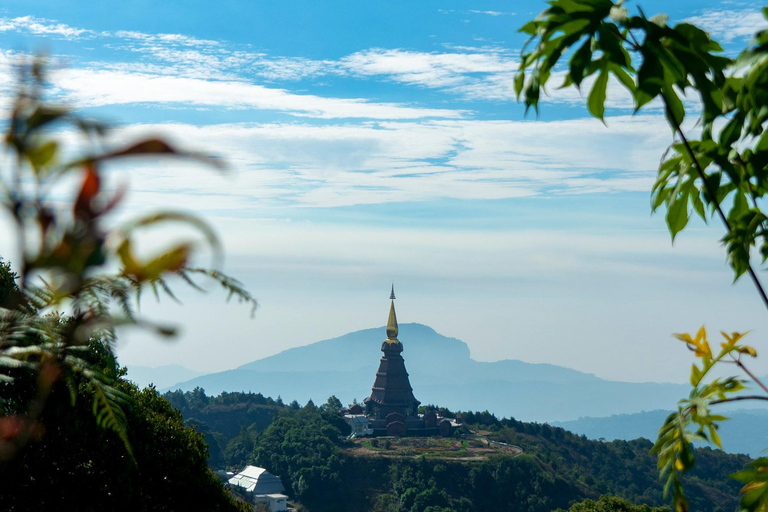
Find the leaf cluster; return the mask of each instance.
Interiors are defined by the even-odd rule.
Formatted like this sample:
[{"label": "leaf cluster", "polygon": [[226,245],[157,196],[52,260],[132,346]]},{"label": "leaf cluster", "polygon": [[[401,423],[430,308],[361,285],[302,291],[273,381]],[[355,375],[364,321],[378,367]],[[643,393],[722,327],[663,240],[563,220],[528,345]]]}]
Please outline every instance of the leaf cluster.
[{"label": "leaf cluster", "polygon": [[[140,157],[198,159],[219,168],[220,163],[193,152],[183,151],[160,139],[149,138],[110,148],[104,136],[113,131],[112,127],[86,119],[67,108],[46,102],[46,63],[40,58],[29,64],[19,64],[19,90],[12,108],[3,143],[11,156],[0,170],[0,205],[14,221],[20,257],[15,266],[18,276],[4,263],[0,267],[0,382],[10,383],[28,374],[37,376],[28,382],[29,394],[13,396],[21,388],[6,388],[0,404],[9,404],[0,411],[0,423],[19,426],[9,438],[0,440],[0,459],[12,458],[28,440],[45,405],[52,384],[60,379],[72,384],[75,373],[87,380],[93,403],[92,411],[97,424],[118,434],[131,454],[125,411],[129,398],[113,385],[112,378],[80,356],[95,339],[112,352],[118,326],[146,327],[165,337],[175,334],[173,327],[152,323],[138,315],[138,305],[143,291],[149,289],[159,298],[161,291],[176,300],[168,280],[174,277],[202,291],[194,278],[199,276],[221,285],[232,297],[256,307],[256,299],[237,281],[217,270],[189,266],[201,248],[209,247],[214,255],[214,267],[221,258],[221,245],[215,232],[207,223],[194,215],[170,211],[151,213],[117,226],[111,216],[122,201],[126,189],[110,190],[104,185],[106,165]],[[194,239],[170,244],[146,259],[135,250],[137,232],[164,226],[192,226],[204,242]],[[63,145],[55,136],[66,130],[81,134],[84,148],[74,160],[66,160]],[[79,184],[70,200],[62,201],[70,182]],[[70,385],[73,402],[78,395],[75,385]]]},{"label": "leaf cluster", "polygon": [[[768,136],[765,129],[768,118],[768,30],[758,31],[752,44],[735,59],[724,55],[721,46],[704,31],[688,22],[669,26],[665,15],[647,17],[641,9],[632,17],[621,0],[552,0],[548,9],[520,29],[531,36],[522,54],[515,85],[517,96],[538,112],[540,97],[553,74],[562,71],[566,74],[560,87],[582,87],[594,75],[586,101],[590,114],[604,121],[605,109],[615,86],[623,88],[632,96],[635,112],[648,108],[662,108],[675,139],[661,164],[652,192],[652,208],[666,207],[666,220],[672,239],[685,228],[693,211],[705,221],[716,211],[728,229],[723,241],[727,245],[728,259],[736,279],[749,270],[751,249],[758,247],[764,263],[768,255],[768,224],[759,204],[768,190]],[[683,124],[689,112],[697,113],[698,136],[690,137],[684,133]],[[731,205],[727,212],[721,210],[724,204]],[[768,7],[762,13],[768,18]]]},{"label": "leaf cluster", "polygon": [[[658,466],[661,477],[665,482],[665,494],[671,490],[676,510],[683,512],[688,509],[688,502],[683,487],[681,475],[693,467],[695,459],[692,441],[710,442],[722,449],[721,441],[717,432],[720,422],[727,420],[726,416],[712,413],[711,406],[742,399],[768,399],[764,397],[745,396],[739,393],[747,388],[747,381],[735,377],[707,379],[708,374],[719,364],[733,363],[743,367],[742,356],[756,357],[757,353],[753,347],[739,343],[746,333],[720,333],[724,339],[717,354],[713,353],[708,340],[706,330],[703,325],[694,337],[687,333],[674,335],[689,348],[701,362],[692,364],[690,379],[692,389],[688,398],[679,402],[677,411],[669,415],[660,429],[652,452],[658,455]],[[741,498],[743,510],[763,510],[745,495]],[[748,475],[740,471],[738,479],[743,480]],[[742,489],[742,493],[748,493],[749,484]]]}]

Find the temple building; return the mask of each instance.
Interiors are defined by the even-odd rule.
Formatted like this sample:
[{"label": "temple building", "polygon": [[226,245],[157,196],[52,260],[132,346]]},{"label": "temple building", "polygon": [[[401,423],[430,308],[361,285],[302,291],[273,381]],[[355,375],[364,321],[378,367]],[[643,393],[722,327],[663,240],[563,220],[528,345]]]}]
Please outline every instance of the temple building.
[{"label": "temple building", "polygon": [[402,355],[403,345],[398,339],[398,327],[394,303],[395,296],[393,286],[390,296],[390,308],[386,331],[387,338],[381,345],[382,355],[370,396],[363,401],[368,422],[367,429],[375,436],[440,435],[450,435],[457,424],[448,419],[440,418],[435,410],[426,411],[422,416],[418,411],[420,403],[414,396]]}]

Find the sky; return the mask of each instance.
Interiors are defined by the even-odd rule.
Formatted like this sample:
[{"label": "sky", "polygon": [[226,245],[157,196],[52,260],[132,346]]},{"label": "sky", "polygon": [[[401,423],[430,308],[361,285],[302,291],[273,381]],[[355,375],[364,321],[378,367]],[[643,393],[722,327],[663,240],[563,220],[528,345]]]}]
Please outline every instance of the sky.
[{"label": "sky", "polygon": [[[179,291],[183,303],[143,301],[142,314],[181,326],[181,335],[171,343],[134,330],[121,333],[118,355],[122,364],[152,366],[175,363],[204,372],[225,370],[293,347],[386,323],[390,285],[395,285],[399,321],[422,323],[467,343],[476,360],[516,359],[567,366],[613,380],[685,382],[692,355],[670,334],[695,331],[704,323],[712,332],[752,330],[751,341],[760,351],[768,331],[768,316],[747,279],[734,284],[719,240],[723,233],[719,222],[693,222],[672,244],[661,213],[650,214],[650,191],[660,159],[672,136],[657,108],[633,116],[631,98],[614,84],[609,85],[606,125],[589,117],[579,91],[551,89],[542,102],[540,116],[527,115],[514,98],[513,79],[525,37],[516,30],[547,6],[535,1],[447,1],[399,2],[181,0],[88,3],[56,0],[5,0],[0,6],[0,104],[5,111],[14,92],[14,64],[22,55],[47,52],[55,64],[50,91],[52,98],[119,127],[108,143],[115,145],[157,134],[183,147],[219,158],[229,166],[225,174],[188,161],[146,160],[110,169],[110,187],[130,183],[121,218],[170,207],[202,216],[217,229],[227,252],[223,270],[242,281],[260,302],[255,317],[212,287],[206,294]],[[756,1],[642,1],[645,13],[667,12],[672,23],[686,20],[704,27],[733,55],[765,24]],[[6,224],[0,223],[0,254],[14,256]],[[754,361],[755,371],[768,374],[768,357]],[[179,233],[147,234],[157,242]]]}]

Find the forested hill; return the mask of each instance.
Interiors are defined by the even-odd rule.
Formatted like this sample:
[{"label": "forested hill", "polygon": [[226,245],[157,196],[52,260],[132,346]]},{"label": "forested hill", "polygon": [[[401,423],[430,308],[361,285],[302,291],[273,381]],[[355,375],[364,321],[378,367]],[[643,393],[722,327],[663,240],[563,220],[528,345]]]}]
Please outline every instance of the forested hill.
[{"label": "forested hill", "polygon": [[[460,340],[442,335],[424,324],[401,324],[399,337],[404,347],[403,355],[416,397],[424,403],[444,403],[458,409],[487,409],[499,415],[510,416],[529,421],[563,421],[586,416],[598,417],[649,410],[674,408],[678,399],[689,391],[685,385],[650,383],[633,383],[608,381],[574,370],[547,364],[533,364],[515,360],[481,362],[471,359],[468,346]],[[380,347],[385,335],[384,327],[358,331],[334,338],[287,350],[273,356],[245,364],[236,369],[202,376],[164,388],[188,391],[200,386],[212,394],[228,391],[254,391],[304,403],[310,399],[323,401],[333,394],[348,404],[355,398],[362,400],[369,394],[381,354]]]},{"label": "forested hill", "polygon": [[[374,456],[361,456],[350,442],[340,440],[348,429],[336,410],[339,402],[333,397],[319,407],[311,402],[301,408],[297,402],[287,405],[259,394],[228,393],[217,397],[209,397],[199,388],[195,392],[165,394],[170,401],[182,407],[188,421],[207,433],[207,438],[220,444],[210,450],[219,454],[218,463],[237,470],[250,463],[265,467],[280,477],[290,495],[307,507],[310,512],[394,512],[398,510],[447,512],[480,510],[545,512],[589,498],[595,499],[602,495],[618,495],[638,504],[665,505],[650,442],[646,440],[598,442],[549,425],[497,418],[488,412],[463,414],[467,429],[458,432],[479,431],[492,439],[521,447],[524,454],[517,456],[500,455],[474,462],[455,460],[449,456],[432,458],[423,456],[388,457],[386,443],[379,443],[380,451]],[[700,448],[695,454],[698,460],[689,480],[688,490],[692,510],[708,512],[735,510],[740,485],[727,477],[745,466],[749,458]]]}]

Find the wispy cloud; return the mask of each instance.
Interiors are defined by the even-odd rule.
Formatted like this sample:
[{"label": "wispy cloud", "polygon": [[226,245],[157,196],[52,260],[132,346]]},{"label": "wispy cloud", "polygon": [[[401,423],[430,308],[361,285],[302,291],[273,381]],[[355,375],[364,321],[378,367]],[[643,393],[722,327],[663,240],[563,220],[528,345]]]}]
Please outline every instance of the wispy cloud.
[{"label": "wispy cloud", "polygon": [[473,14],[481,14],[488,15],[496,17],[498,16],[509,15],[515,15],[515,13],[513,12],[504,12],[489,10],[470,10],[469,12]]},{"label": "wispy cloud", "polygon": [[731,42],[737,39],[749,39],[759,30],[768,29],[768,23],[760,12],[752,9],[733,10],[721,9],[712,9],[704,11],[698,15],[683,20],[696,25],[709,32],[716,39],[725,42]]},{"label": "wispy cloud", "polygon": [[205,170],[196,171],[187,165],[169,162],[159,169],[151,164],[131,167],[132,182],[140,188],[131,193],[134,200],[150,206],[161,199],[164,205],[185,208],[192,203],[213,211],[249,212],[254,204],[328,207],[363,204],[436,200],[443,198],[466,199],[499,199],[525,196],[648,190],[654,180],[658,156],[671,141],[662,116],[629,116],[609,119],[610,131],[595,119],[543,122],[445,120],[322,125],[308,124],[233,124],[196,127],[186,123],[128,127],[121,137],[129,139],[139,133],[158,133],[182,144],[191,139],[208,151],[222,156],[232,165],[233,180],[222,180]]},{"label": "wispy cloud", "polygon": [[341,59],[340,65],[354,74],[366,76],[384,76],[399,82],[430,87],[449,87],[468,81],[473,74],[509,73],[518,67],[514,60],[500,53],[435,53],[419,52],[396,49],[384,49],[376,48],[355,53]]},{"label": "wispy cloud", "polygon": [[329,98],[308,94],[295,94],[283,89],[271,88],[242,81],[213,80],[112,70],[84,69],[66,69],[57,73],[54,81],[67,99],[81,106],[93,107],[142,103],[153,103],[163,105],[214,106],[227,108],[276,110],[298,116],[328,119],[353,118],[378,119],[416,119],[432,117],[445,118],[460,118],[465,114],[460,110],[420,108],[393,103],[378,103],[360,99]]},{"label": "wispy cloud", "polygon": [[68,25],[51,20],[29,16],[9,18],[6,17],[0,18],[0,32],[14,31],[21,32],[25,32],[36,35],[53,36],[65,39],[79,39],[97,37],[99,33],[87,29],[72,27]]}]

